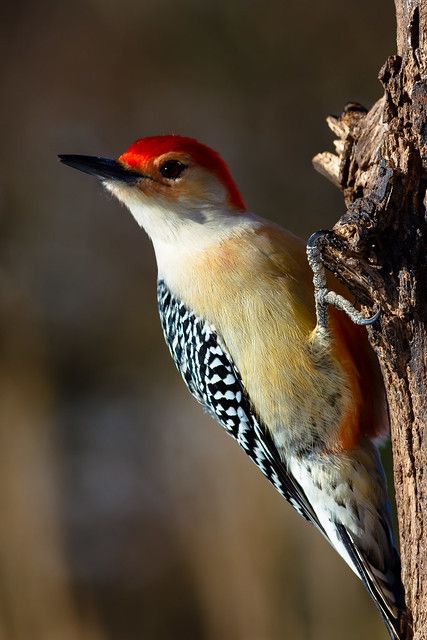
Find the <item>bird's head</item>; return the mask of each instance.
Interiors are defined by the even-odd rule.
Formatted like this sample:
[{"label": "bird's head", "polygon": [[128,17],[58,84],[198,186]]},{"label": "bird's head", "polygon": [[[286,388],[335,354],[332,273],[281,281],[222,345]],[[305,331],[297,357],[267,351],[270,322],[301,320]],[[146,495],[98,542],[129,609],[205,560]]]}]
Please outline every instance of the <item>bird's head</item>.
[{"label": "bird's head", "polygon": [[215,224],[219,217],[237,214],[245,210],[244,202],[226,164],[217,152],[191,138],[175,135],[140,138],[115,160],[90,156],[72,155],[59,155],[61,162],[99,178],[107,189],[128,207],[139,224],[144,227],[153,240],[165,241],[176,238],[184,228]]}]

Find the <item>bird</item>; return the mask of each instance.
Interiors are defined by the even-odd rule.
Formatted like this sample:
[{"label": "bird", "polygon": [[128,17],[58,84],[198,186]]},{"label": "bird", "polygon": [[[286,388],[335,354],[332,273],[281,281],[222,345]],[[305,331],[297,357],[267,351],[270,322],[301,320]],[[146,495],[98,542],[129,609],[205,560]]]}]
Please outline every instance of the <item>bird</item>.
[{"label": "bird", "polygon": [[384,389],[378,363],[369,345],[365,326],[378,320],[378,313],[367,319],[349,303],[349,293],[334,278],[327,276],[321,258],[321,239],[324,232],[314,232],[307,244],[279,225],[249,211],[225,161],[217,152],[194,138],[177,135],[160,135],[140,138],[116,159],[70,154],[58,155],[60,162],[98,178],[109,192],[125,205],[152,241],[158,268],[157,297],[162,330],[173,359],[191,394],[237,443],[292,507],[321,533],[361,580],[383,618],[391,640],[403,639],[404,601],[399,558],[393,536],[386,482],[377,446],[389,429]]}]

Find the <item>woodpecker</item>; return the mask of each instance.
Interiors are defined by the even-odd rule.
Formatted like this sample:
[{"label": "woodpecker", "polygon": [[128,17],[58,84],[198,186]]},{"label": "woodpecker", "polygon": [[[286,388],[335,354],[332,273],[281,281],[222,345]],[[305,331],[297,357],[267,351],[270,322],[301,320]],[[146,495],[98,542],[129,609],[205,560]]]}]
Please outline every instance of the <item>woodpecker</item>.
[{"label": "woodpecker", "polygon": [[123,203],[152,240],[158,267],[157,297],[162,328],[170,353],[190,392],[235,440],[295,510],[318,529],[362,581],[379,610],[392,640],[399,640],[404,610],[399,558],[393,539],[385,478],[377,448],[378,439],[388,432],[388,423],[383,386],[376,360],[369,347],[364,325],[376,320],[378,315],[366,319],[346,300],[347,293],[327,280],[320,255],[319,233],[313,234],[306,247],[302,241],[276,224],[249,212],[225,162],[216,152],[194,139],[176,135],[140,138],[116,160],[82,155],[59,155],[61,162],[99,178],[106,189]]}]

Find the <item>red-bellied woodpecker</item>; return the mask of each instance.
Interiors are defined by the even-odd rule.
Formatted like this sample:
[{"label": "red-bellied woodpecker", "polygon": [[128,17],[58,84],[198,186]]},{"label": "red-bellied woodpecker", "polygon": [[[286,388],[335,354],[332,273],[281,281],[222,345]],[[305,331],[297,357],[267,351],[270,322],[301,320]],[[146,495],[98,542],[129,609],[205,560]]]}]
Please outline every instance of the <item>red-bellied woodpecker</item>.
[{"label": "red-bellied woodpecker", "polygon": [[213,150],[191,138],[176,136],[159,136],[137,140],[118,160],[76,155],[59,155],[63,163],[98,177],[112,194],[125,204],[153,241],[158,267],[158,303],[164,335],[173,358],[191,393],[240,445],[289,503],[322,533],[363,582],[381,612],[391,637],[398,639],[403,606],[398,555],[394,545],[384,475],[374,440],[388,431],[383,387],[375,358],[369,348],[365,330],[357,325],[374,321],[377,316],[366,320],[341,296],[327,289],[325,275],[314,233],[307,247],[296,237],[271,222],[249,213],[224,161]]}]

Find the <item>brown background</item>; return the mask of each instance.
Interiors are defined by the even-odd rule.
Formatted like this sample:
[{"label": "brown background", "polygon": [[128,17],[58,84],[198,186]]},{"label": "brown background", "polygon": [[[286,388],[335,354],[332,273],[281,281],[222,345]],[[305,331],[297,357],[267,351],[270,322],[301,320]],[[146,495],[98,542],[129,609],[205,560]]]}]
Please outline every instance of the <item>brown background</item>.
[{"label": "brown background", "polygon": [[125,210],[101,191],[95,181],[57,164],[56,153],[84,153],[117,156],[138,136],[175,132],[195,136],[219,150],[230,165],[250,208],[279,222],[301,235],[332,225],[344,208],[339,193],[311,169],[311,156],[332,144],[323,118],[353,99],[369,105],[381,94],[376,72],[394,48],[393,2],[384,0],[266,1],[125,0],[14,2],[3,8],[1,50],[0,327],[0,640],[308,640],[386,638],[381,622],[358,581],[318,535],[284,503],[230,439],[193,403],[174,369],[161,337],[155,302],[155,266],[150,243]]}]

